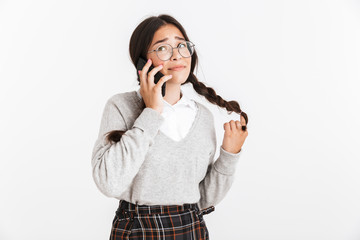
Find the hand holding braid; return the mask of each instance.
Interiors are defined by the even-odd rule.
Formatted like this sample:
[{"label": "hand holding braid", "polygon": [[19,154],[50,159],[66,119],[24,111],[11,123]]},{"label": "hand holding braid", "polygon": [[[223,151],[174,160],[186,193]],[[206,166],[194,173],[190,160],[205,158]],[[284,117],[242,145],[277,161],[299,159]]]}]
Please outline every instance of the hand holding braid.
[{"label": "hand holding braid", "polygon": [[248,132],[246,128],[246,122],[244,117],[240,115],[240,120],[241,121],[237,120],[236,121],[232,120],[229,122],[224,123],[224,129],[225,131],[222,145],[223,149],[231,153],[235,154],[240,152],[242,147],[245,140],[248,135]]}]

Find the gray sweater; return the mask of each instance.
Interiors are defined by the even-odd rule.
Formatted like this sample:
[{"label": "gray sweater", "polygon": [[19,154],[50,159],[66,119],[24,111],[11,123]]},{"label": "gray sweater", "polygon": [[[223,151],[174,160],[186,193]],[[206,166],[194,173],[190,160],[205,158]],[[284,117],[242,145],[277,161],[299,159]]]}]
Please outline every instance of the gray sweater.
[{"label": "gray sweater", "polygon": [[[217,146],[213,115],[203,104],[196,102],[198,109],[195,119],[187,135],[179,141],[174,141],[159,130],[164,120],[160,113],[153,109],[147,107],[141,110],[141,100],[135,91],[114,94],[107,101],[103,111],[99,133],[93,148],[91,164],[92,164],[92,175],[97,187],[104,195],[142,205],[178,205],[186,203],[198,203],[201,209],[214,206],[221,201],[229,190],[234,180],[237,162],[238,162],[242,151],[235,154],[225,151],[220,145],[220,153],[218,158],[214,161]],[[126,131],[121,137],[119,142],[113,143],[105,141],[105,134],[112,130],[121,130]]]}]

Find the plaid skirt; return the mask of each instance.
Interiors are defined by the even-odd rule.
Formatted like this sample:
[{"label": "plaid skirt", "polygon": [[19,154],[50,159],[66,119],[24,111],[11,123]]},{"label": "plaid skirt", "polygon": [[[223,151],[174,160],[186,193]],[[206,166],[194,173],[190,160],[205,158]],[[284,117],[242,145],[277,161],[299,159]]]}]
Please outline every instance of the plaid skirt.
[{"label": "plaid skirt", "polygon": [[110,240],[130,239],[134,240],[136,239],[143,240],[148,239],[157,240],[209,240],[209,233],[202,215],[208,214],[216,209],[213,206],[200,210],[197,203],[178,205],[139,205],[128,202],[124,200],[120,200],[118,209],[112,222],[112,226]]}]

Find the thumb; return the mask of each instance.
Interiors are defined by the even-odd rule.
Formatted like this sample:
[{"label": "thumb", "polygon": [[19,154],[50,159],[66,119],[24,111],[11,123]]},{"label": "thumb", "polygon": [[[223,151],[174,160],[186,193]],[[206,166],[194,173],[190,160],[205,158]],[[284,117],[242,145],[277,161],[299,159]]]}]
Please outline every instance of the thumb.
[{"label": "thumb", "polygon": [[172,75],[166,75],[162,77],[157,84],[156,84],[159,89],[163,84],[164,82],[172,78]]}]

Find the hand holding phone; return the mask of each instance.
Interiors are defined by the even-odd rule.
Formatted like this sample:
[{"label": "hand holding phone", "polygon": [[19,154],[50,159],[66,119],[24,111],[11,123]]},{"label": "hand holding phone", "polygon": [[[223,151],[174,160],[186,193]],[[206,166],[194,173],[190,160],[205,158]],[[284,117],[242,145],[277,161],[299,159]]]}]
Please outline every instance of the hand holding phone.
[{"label": "hand holding phone", "polygon": [[[144,66],[145,66],[147,62],[144,58],[140,57],[137,64],[137,74],[140,69],[141,72]],[[165,76],[159,71],[155,74],[154,79],[154,83],[157,84],[160,79]],[[162,86],[162,95],[164,98],[165,94],[166,84],[165,82]],[[151,64],[149,71],[153,70],[154,68],[155,67]],[[139,73],[138,75],[139,79],[140,79]]]},{"label": "hand holding phone", "polygon": [[[173,76],[169,75],[164,76],[163,73],[161,79],[154,80],[155,73],[161,73],[159,72],[162,68],[161,64],[160,66],[154,67],[152,65],[151,59],[147,62],[143,59],[145,63],[143,67],[140,66],[142,65],[141,58],[138,63],[138,68],[142,68],[138,70],[138,76],[140,80],[140,92],[142,96],[146,106],[152,108],[162,114],[163,106],[163,96],[165,96],[165,90],[164,86],[166,81],[168,80]],[[163,91],[162,94],[159,92]],[[151,70],[148,72],[149,68]]]}]

